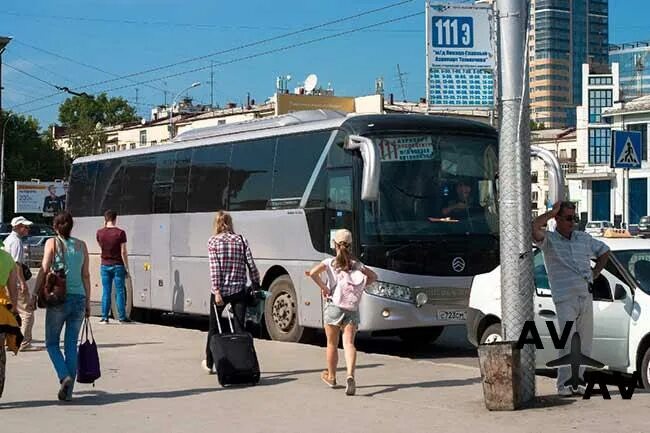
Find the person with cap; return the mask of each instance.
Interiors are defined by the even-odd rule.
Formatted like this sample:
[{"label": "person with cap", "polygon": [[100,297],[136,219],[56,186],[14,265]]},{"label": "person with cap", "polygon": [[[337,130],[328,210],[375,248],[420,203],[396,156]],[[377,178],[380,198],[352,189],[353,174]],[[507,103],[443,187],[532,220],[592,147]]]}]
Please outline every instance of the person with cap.
[{"label": "person with cap", "polygon": [[[356,357],[355,337],[360,321],[358,307],[365,287],[377,280],[377,275],[353,256],[351,251],[353,244],[352,233],[346,229],[340,229],[335,232],[334,241],[335,257],[326,259],[305,273],[313,280],[320,289],[322,296],[325,301],[324,314],[325,329],[327,340],[327,347],[326,351],[327,367],[321,374],[321,379],[332,388],[336,387],[336,370],[338,362],[338,347],[341,330],[343,334],[343,345],[347,369],[346,388],[346,395],[354,395],[356,388],[355,375]],[[327,274],[327,285],[321,278],[322,272]]]},{"label": "person with cap", "polygon": [[12,232],[4,241],[4,250],[10,254],[15,263],[16,275],[16,282],[18,290],[18,301],[17,306],[22,322],[22,329],[23,339],[20,349],[22,351],[31,349],[32,341],[32,331],[34,324],[34,313],[36,306],[36,294],[28,287],[24,269],[25,260],[24,255],[23,239],[29,234],[29,228],[33,223],[22,216],[17,216],[11,220]]}]

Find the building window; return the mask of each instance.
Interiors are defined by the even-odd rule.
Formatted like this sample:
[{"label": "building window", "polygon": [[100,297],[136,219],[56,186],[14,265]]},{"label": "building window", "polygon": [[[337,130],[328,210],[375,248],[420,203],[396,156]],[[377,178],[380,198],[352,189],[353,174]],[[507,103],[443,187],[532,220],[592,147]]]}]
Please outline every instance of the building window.
[{"label": "building window", "polygon": [[217,124],[220,125],[224,125],[226,122],[226,120],[224,119],[219,119]]},{"label": "building window", "polygon": [[588,135],[589,143],[589,164],[599,165],[600,164],[610,164],[611,132],[610,128],[588,128],[589,133]]},{"label": "building window", "polygon": [[157,143],[157,141],[156,140],[152,140],[151,142],[151,146],[155,146]]},{"label": "building window", "polygon": [[531,174],[531,183],[537,183],[538,181],[538,172],[536,171],[532,171]]},{"label": "building window", "polygon": [[576,161],[577,159],[577,149],[571,149],[571,160]]},{"label": "building window", "polygon": [[567,158],[567,154],[566,149],[561,149],[560,151],[559,158],[562,160],[566,160]]},{"label": "building window", "polygon": [[589,90],[589,123],[601,123],[601,118],[602,108],[612,107],[612,90]]},{"label": "building window", "polygon": [[140,138],[139,142],[140,146],[141,147],[146,146],[147,142],[147,131],[145,130],[141,130],[139,134]]},{"label": "building window", "polygon": [[531,197],[533,202],[537,202],[538,200],[538,193],[537,191],[533,191],[531,194]]},{"label": "building window", "polygon": [[589,77],[589,85],[611,85],[613,84],[612,79],[612,77]]},{"label": "building window", "polygon": [[136,148],[136,144],[134,143],[130,143],[130,149],[134,149]]},{"label": "building window", "polygon": [[628,131],[635,131],[641,133],[641,154],[642,152],[641,159],[644,161],[648,161],[648,143],[647,124],[638,124],[628,125],[627,128]]}]

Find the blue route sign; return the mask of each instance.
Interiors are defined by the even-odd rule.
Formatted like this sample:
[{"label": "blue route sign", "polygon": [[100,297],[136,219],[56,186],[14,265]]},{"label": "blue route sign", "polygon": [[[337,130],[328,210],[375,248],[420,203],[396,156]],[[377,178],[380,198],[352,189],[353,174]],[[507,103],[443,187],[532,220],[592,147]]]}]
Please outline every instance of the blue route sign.
[{"label": "blue route sign", "polygon": [[625,168],[632,169],[641,168],[642,153],[641,140],[641,132],[631,131],[613,131],[612,140],[611,167],[616,168]]}]

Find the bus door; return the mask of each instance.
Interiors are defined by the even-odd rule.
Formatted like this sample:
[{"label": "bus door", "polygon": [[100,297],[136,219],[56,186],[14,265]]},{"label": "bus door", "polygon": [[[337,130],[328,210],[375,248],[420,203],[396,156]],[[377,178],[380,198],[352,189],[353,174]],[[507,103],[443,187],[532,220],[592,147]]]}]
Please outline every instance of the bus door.
[{"label": "bus door", "polygon": [[156,309],[171,310],[173,284],[170,273],[171,255],[171,204],[175,162],[176,158],[173,152],[167,152],[157,155],[156,168],[153,185],[153,198],[152,202],[153,212],[151,216],[151,268],[150,272],[151,282],[151,308]]}]

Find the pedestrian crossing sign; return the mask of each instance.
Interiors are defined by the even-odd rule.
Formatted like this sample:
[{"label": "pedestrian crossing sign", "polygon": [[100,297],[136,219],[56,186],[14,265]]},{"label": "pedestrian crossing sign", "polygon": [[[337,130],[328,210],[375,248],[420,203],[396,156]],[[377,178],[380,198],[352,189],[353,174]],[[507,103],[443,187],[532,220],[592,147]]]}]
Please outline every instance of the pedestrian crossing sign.
[{"label": "pedestrian crossing sign", "polygon": [[612,142],[611,163],[611,167],[616,168],[641,168],[642,152],[641,141],[642,139],[641,132],[633,131],[613,131]]}]

